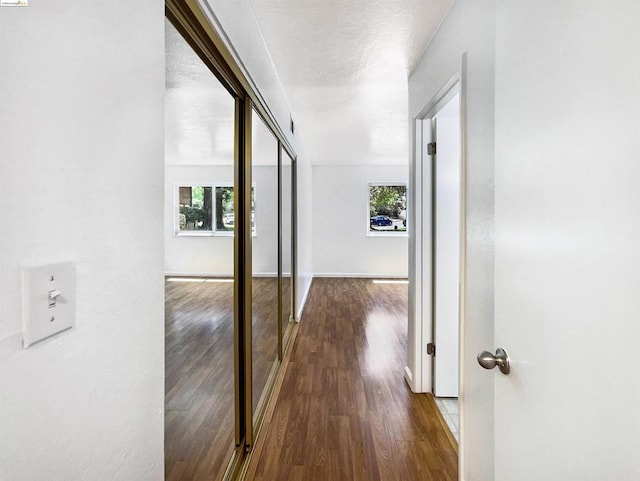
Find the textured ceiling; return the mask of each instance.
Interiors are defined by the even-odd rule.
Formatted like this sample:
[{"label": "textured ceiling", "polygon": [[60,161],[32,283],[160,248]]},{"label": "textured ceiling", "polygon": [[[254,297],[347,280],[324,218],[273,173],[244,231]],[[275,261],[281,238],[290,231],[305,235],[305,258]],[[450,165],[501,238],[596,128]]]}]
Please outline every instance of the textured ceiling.
[{"label": "textured ceiling", "polygon": [[311,162],[321,164],[407,164],[408,158],[407,75],[422,54],[453,0],[249,0],[266,45],[293,109],[295,123],[302,134]]},{"label": "textured ceiling", "polygon": [[234,127],[235,105],[234,100],[170,23],[166,20],[165,27],[166,76],[165,107],[165,160],[166,164],[223,165],[234,165]]},{"label": "textured ceiling", "polygon": [[[167,165],[234,165],[234,129],[235,103],[232,97],[170,23],[166,20],[165,27],[166,78],[165,105],[165,161]],[[252,161],[254,165],[277,165],[278,143],[274,136],[258,115],[254,115],[252,134],[253,157]]]}]

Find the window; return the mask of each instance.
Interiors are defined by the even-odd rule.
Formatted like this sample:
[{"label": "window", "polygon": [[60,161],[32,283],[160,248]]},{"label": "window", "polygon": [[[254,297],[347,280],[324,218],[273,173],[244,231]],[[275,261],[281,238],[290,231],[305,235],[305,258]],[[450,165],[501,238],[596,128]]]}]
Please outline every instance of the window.
[{"label": "window", "polygon": [[369,183],[369,210],[368,235],[399,235],[406,234],[407,228],[407,218],[406,214],[407,196],[407,185],[404,183]]},{"label": "window", "polygon": [[[178,213],[176,221],[175,235],[233,235],[235,225],[234,204],[234,187],[230,184],[224,184],[212,185],[202,184],[200,185],[180,185],[177,189],[177,195]],[[251,190],[252,198],[252,208],[251,212],[252,222],[252,235],[256,236],[255,217],[255,185]]]},{"label": "window", "polygon": [[235,226],[234,203],[234,187],[229,185],[227,186],[215,186],[215,205],[216,215],[215,228],[216,232],[233,232]]},{"label": "window", "polygon": [[212,187],[204,185],[197,185],[195,186],[179,186],[178,191],[178,215],[177,232],[211,232],[212,228]]}]

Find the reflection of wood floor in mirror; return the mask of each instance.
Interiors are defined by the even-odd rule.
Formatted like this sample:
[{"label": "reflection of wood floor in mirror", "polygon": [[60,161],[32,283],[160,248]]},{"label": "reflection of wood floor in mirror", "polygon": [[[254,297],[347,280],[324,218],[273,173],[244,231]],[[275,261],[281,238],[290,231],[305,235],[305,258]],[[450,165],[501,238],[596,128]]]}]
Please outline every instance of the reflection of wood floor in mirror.
[{"label": "reflection of wood floor in mirror", "polygon": [[247,481],[414,481],[418,480],[457,481],[457,457],[455,444],[449,437],[432,398],[411,392],[402,377],[406,360],[407,284],[375,283],[368,279],[339,279],[315,278],[312,286],[271,419],[267,421],[248,470]]},{"label": "reflection of wood floor in mirror", "polygon": [[[166,282],[165,338],[165,478],[169,481],[215,481],[221,479],[234,448],[234,389],[233,282]],[[253,278],[253,364],[254,404],[256,404],[264,387],[277,354],[277,278]]]}]

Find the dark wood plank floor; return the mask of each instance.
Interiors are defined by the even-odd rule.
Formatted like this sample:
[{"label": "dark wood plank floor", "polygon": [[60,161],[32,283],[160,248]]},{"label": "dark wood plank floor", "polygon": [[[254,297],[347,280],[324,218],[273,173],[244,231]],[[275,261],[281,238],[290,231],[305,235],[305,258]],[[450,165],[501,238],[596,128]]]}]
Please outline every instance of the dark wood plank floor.
[{"label": "dark wood plank floor", "polygon": [[[166,282],[165,337],[165,479],[169,481],[215,481],[221,479],[234,448],[234,392],[233,283]],[[253,403],[255,408],[277,356],[277,278],[253,278]]]},{"label": "dark wood plank floor", "polygon": [[262,434],[261,446],[249,468],[247,481],[319,480],[324,481],[415,481],[420,480],[457,481],[457,455],[436,412],[435,405],[423,394],[412,394],[403,379],[405,361],[407,305],[407,286],[402,284],[376,284],[364,279],[320,279],[314,280],[295,344],[272,417]]}]

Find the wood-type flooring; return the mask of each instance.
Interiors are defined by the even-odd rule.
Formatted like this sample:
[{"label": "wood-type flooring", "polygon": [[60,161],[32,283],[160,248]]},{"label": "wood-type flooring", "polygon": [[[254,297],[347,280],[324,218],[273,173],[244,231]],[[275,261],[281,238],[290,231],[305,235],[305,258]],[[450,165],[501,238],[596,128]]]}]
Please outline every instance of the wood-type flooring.
[{"label": "wood-type flooring", "polygon": [[247,481],[457,481],[457,454],[433,401],[424,394],[413,394],[402,379],[406,358],[407,284],[375,284],[369,279],[319,279],[314,279],[295,343],[272,416],[262,432],[247,474]]},{"label": "wood-type flooring", "polygon": [[[221,479],[234,449],[234,425],[235,421],[234,394],[233,282],[166,282],[165,303],[165,480],[170,481],[216,481]],[[253,406],[255,410],[277,356],[277,278],[253,278]],[[290,291],[285,288],[284,300]],[[285,309],[285,323],[289,313]]]}]

